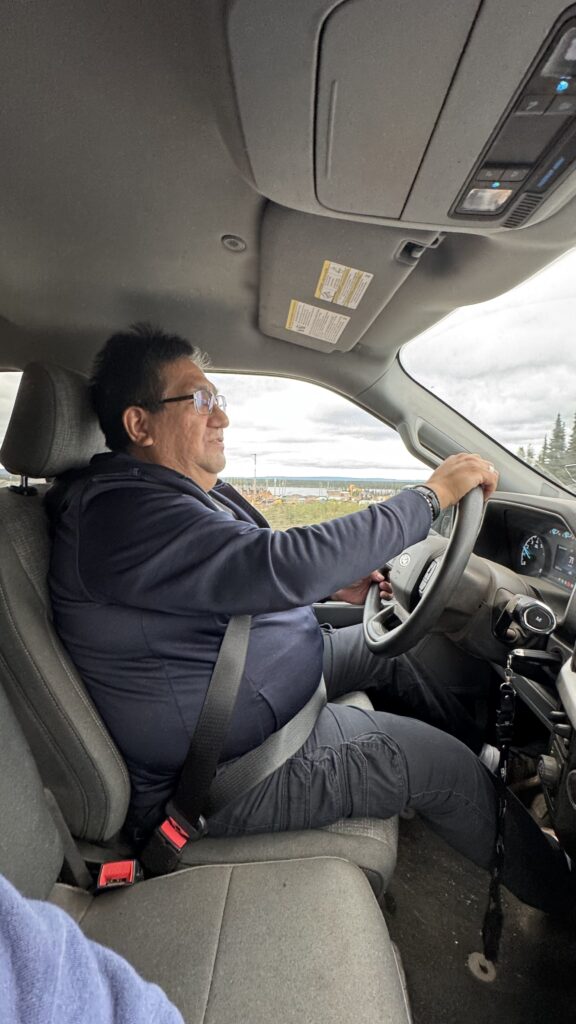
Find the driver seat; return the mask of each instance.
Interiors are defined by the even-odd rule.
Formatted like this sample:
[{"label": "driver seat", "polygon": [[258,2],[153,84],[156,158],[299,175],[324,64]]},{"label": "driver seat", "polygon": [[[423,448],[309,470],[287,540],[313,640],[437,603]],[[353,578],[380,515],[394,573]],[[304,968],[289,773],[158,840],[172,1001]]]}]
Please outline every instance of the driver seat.
[{"label": "driver seat", "polygon": [[[0,489],[0,684],[5,688],[36,760],[45,786],[51,791],[87,860],[106,860],[126,850],[119,838],[129,803],[129,779],[126,767],[53,627],[47,582],[50,554],[50,535],[42,500],[48,486],[44,481],[72,468],[84,467],[93,455],[106,447],[90,402],[85,376],[53,364],[33,363],[25,368],[0,455],[0,461],[9,472],[21,477],[20,485]],[[397,818],[386,820],[340,820],[323,829],[214,839],[209,836],[187,846],[182,865],[282,860],[329,855],[351,860],[364,870],[379,900],[385,892],[397,861]],[[363,693],[346,697],[347,703],[369,702]]]}]

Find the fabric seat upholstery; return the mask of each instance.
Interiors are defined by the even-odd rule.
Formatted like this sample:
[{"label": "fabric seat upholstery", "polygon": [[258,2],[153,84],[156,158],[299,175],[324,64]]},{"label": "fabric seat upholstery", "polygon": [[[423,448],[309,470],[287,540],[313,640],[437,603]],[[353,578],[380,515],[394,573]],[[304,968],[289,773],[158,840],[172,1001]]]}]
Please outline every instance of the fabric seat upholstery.
[{"label": "fabric seat upholstery", "polygon": [[71,831],[77,836],[99,841],[107,840],[123,826],[129,801],[129,779],[123,760],[109,736],[78,675],[51,624],[47,577],[49,558],[49,539],[47,523],[41,501],[43,487],[35,496],[23,496],[3,487],[0,491],[0,678],[16,710],[22,727],[33,750],[46,784],[53,792],[64,812]]},{"label": "fabric seat upholstery", "polygon": [[134,888],[95,898],[57,885],[50,898],[76,915],[86,936],[112,948],[129,960],[142,976],[160,985],[180,1008],[186,1020],[206,1024],[269,1024],[270,1020],[289,1024],[351,1022],[358,1024],[405,1021],[407,1014],[395,956],[383,917],[362,873],[347,861],[324,857],[235,865],[205,865],[148,882]]},{"label": "fabric seat upholstery", "polygon": [[22,827],[0,829],[0,872],[27,897],[49,899],[71,915],[89,938],[111,947],[127,959],[144,977],[160,985],[180,1009],[187,1024],[270,1024],[291,1024],[308,1020],[318,1024],[409,1024],[410,1018],[400,969],[380,909],[363,874],[351,863],[333,858],[310,858],[276,862],[196,867],[98,896],[56,882],[62,861],[62,841],[48,811],[36,765],[4,692],[0,687],[0,813],[4,822],[19,822]]},{"label": "fabric seat upholstery", "polygon": [[[114,837],[124,822],[129,798],[129,781],[125,764],[53,628],[47,586],[50,544],[48,525],[41,502],[45,484],[34,492],[0,489],[0,681],[5,686],[47,786],[57,799],[70,830],[77,838],[100,844]],[[93,454],[106,446],[89,404],[86,377],[61,367],[35,363],[25,369],[0,456],[0,461],[10,472],[26,477],[52,477],[71,468],[85,465]],[[184,862],[190,864],[233,862],[337,854],[362,866],[380,898],[386,889],[396,863],[397,820],[384,821],[341,821],[321,830],[224,839],[207,838],[187,847]],[[360,705],[368,700],[362,693],[346,698]]]}]

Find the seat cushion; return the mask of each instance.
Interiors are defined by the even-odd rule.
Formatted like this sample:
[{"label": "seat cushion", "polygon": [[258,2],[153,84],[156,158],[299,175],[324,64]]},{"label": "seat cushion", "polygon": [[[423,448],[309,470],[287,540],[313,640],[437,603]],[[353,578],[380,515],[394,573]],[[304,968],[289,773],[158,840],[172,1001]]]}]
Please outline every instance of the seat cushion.
[{"label": "seat cushion", "polygon": [[247,835],[236,838],[205,838],[186,847],[183,859],[184,864],[247,863],[260,860],[273,861],[305,857],[332,856],[350,860],[364,871],[378,900],[382,899],[390,882],[396,865],[398,830],[398,818],[392,818],[387,820],[365,819],[347,819],[338,821],[322,829]]},{"label": "seat cushion", "polygon": [[197,867],[95,897],[57,885],[52,899],[78,919],[86,936],[123,954],[143,977],[160,985],[181,1011],[188,1024],[304,1024],[407,1024],[410,1018],[398,964],[382,914],[363,874],[350,863],[330,857],[277,862]]}]

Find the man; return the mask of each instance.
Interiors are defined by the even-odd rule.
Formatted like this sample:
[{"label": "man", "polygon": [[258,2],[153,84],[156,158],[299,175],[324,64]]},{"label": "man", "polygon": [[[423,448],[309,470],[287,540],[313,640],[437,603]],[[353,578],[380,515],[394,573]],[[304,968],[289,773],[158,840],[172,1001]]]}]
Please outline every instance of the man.
[{"label": "man", "polygon": [[[54,489],[49,502],[55,527],[50,583],[56,627],[129,766],[133,792],[129,823],[136,832],[149,830],[161,819],[183,763],[230,615],[250,613],[253,621],[245,669],[223,759],[241,756],[294,717],[316,690],[324,667],[329,698],[368,681],[407,697],[413,711],[440,724],[456,719],[455,732],[468,729],[447,695],[431,694],[403,658],[388,663],[365,654],[358,628],[325,633],[319,627],[309,604],[329,594],[345,597],[364,596],[376,558],[383,563],[429,533],[433,506],[448,507],[477,485],[489,496],[498,481],[494,468],[478,455],[452,456],[433,473],[426,485],[431,495],[410,489],[379,505],[318,526],[273,532],[255,510],[217,475],[225,466],[224,431],[228,425],[224,399],[216,394],[189,342],[144,326],[111,337],[97,358],[92,383],[93,402],[112,453],[96,457],[87,473],[67,475]],[[318,827],[342,817],[388,817],[412,807],[456,848],[486,868],[491,864],[495,842],[497,796],[490,777],[476,756],[463,743],[419,720],[328,703],[301,749],[266,780],[209,820],[211,835]],[[521,897],[539,906],[561,900],[560,882],[568,872],[564,861],[511,801],[510,816],[517,816],[504,879]],[[546,872],[555,877],[548,894],[540,882]],[[390,590],[381,574],[376,575],[383,594]],[[527,834],[530,852],[521,852]]]}]

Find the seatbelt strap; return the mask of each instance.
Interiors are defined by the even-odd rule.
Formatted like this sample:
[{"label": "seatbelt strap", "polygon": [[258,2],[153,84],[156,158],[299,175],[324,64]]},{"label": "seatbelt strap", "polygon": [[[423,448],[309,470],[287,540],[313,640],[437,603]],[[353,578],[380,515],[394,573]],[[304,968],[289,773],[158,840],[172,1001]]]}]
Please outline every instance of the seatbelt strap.
[{"label": "seatbelt strap", "polygon": [[45,788],[44,793],[49,809],[61,839],[63,851],[64,861],[61,877],[65,884],[72,885],[89,891],[93,888],[94,882],[89,870],[79,850],[64,818],[58,802],[51,791]]},{"label": "seatbelt strap", "polygon": [[217,768],[235,705],[244,669],[250,633],[251,615],[230,617],[201,712],[180,776],[176,791],[166,807],[166,818],[155,830],[141,853],[141,860],[148,872],[153,875],[170,873],[178,866],[186,843],[202,837],[206,832],[206,823],[203,814],[211,784]]},{"label": "seatbelt strap", "polygon": [[209,791],[218,765],[236,701],[244,669],[248,646],[251,622],[251,616],[233,616],[229,621],[202,709],[179,780],[177,788],[171,802],[190,824],[195,825],[205,811]]},{"label": "seatbelt strap", "polygon": [[[217,768],[243,673],[249,637],[250,616],[231,618],[226,632],[188,755],[182,770],[177,790],[166,808],[167,818],[157,827],[139,857],[149,874],[167,874],[179,865],[186,843],[202,838],[207,830],[204,814],[213,814],[248,791],[269,776],[299,750],[310,734],[327,699],[325,683],[323,677],[310,699],[290,721],[268,737],[262,744],[231,762]],[[221,685],[223,689],[213,698],[212,691]]]},{"label": "seatbelt strap", "polygon": [[220,767],[210,788],[205,813],[214,814],[229,803],[240,797],[275,771],[300,749],[307,740],[315,725],[319,715],[327,700],[325,683],[322,677],[319,685],[310,699],[296,715],[280,729],[270,735],[262,744],[231,762],[225,764]]}]

